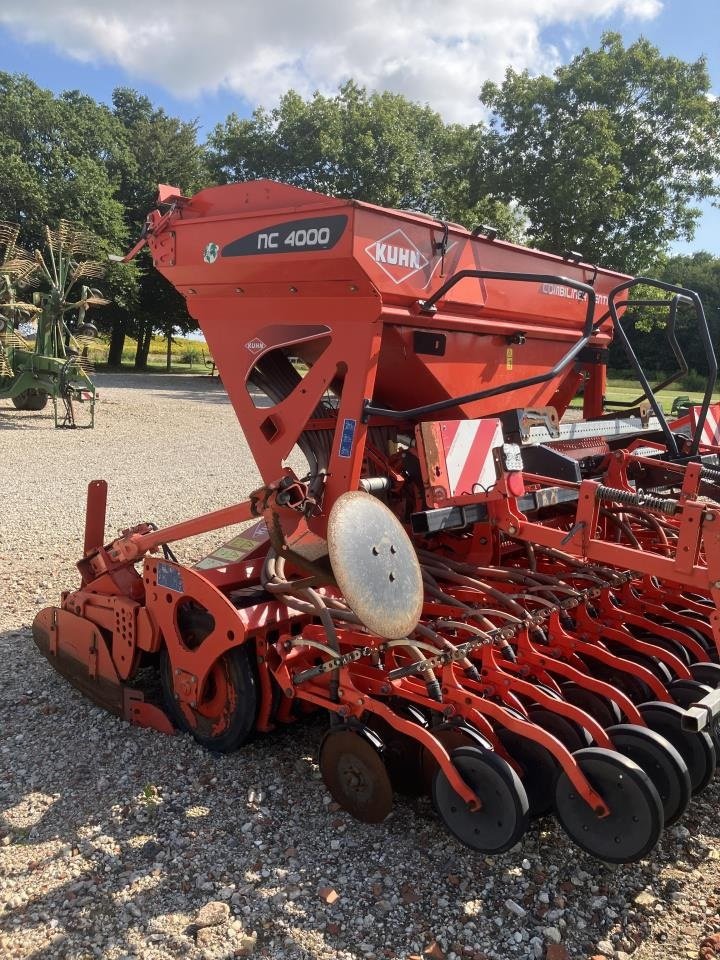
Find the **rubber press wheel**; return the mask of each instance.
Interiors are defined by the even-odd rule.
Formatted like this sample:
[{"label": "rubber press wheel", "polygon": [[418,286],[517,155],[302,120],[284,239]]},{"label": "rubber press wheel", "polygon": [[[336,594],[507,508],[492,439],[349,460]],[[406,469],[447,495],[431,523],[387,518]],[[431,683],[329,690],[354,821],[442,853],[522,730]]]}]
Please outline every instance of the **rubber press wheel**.
[{"label": "rubber press wheel", "polygon": [[578,793],[564,772],[559,775],[556,790],[556,812],[561,825],[572,841],[591,855],[606,862],[617,863],[634,862],[646,856],[657,843],[663,829],[663,807],[658,793],[649,777],[635,762],[615,751],[590,746],[577,751],[574,756],[581,770],[595,791],[602,796],[610,811],[606,817],[598,816]]},{"label": "rubber press wheel", "polygon": [[690,776],[693,794],[697,794],[708,785],[716,769],[717,757],[712,738],[706,731],[692,732],[681,729],[684,710],[677,704],[653,701],[640,705],[639,710],[648,726],[659,733],[675,747],[686,763]]},{"label": "rubber press wheel", "polygon": [[[679,679],[670,684],[669,692],[676,704],[686,709],[713,692],[713,687],[693,679]],[[720,753],[720,717],[715,717],[705,728],[712,738],[716,750],[716,754]]]},{"label": "rubber press wheel", "polygon": [[508,850],[520,840],[528,827],[528,799],[520,779],[507,762],[492,752],[469,746],[456,748],[451,755],[451,760],[462,777],[480,799],[482,806],[478,811],[471,811],[465,802],[454,790],[442,770],[438,769],[433,782],[433,801],[440,817],[448,829],[464,844],[474,850],[490,854],[498,854]]},{"label": "rubber press wheel", "polygon": [[554,803],[555,782],[560,768],[551,753],[539,743],[507,729],[498,729],[498,738],[509,755],[521,767],[520,776],[528,798],[530,818],[536,818],[546,815],[552,811]]},{"label": "rubber press wheel", "polygon": [[570,681],[562,684],[562,693],[566,701],[583,710],[604,727],[608,727],[622,721],[622,715],[616,703],[605,697],[574,682]]},{"label": "rubber press wheel", "polygon": [[258,709],[256,682],[248,648],[244,646],[229,650],[216,660],[209,674],[200,698],[195,707],[187,705],[182,708],[176,698],[173,682],[173,670],[167,650],[163,650],[160,660],[160,677],[166,711],[179,728],[190,733],[198,743],[213,751],[225,753],[238,748],[249,738],[254,729]]},{"label": "rubber press wheel", "polygon": [[672,744],[657,732],[646,727],[632,724],[616,724],[607,730],[615,749],[638,764],[651,779],[660,797],[663,807],[665,825],[667,826],[677,821],[685,811],[691,798],[692,791],[689,771],[682,757]]},{"label": "rubber press wheel", "polygon": [[585,730],[573,721],[544,707],[535,706],[528,709],[528,718],[534,723],[558,739],[571,753],[588,745],[593,742]]},{"label": "rubber press wheel", "polygon": [[[473,746],[483,751],[492,751],[493,747],[491,742],[483,734],[466,722],[443,721],[442,723],[434,727],[430,731],[435,739],[442,745],[449,754],[459,747]],[[431,752],[423,748],[422,760],[423,782],[427,794],[432,795],[433,783],[439,765]]]},{"label": "rubber press wheel", "polygon": [[720,687],[720,664],[707,662],[709,663],[700,663],[692,664],[689,669],[694,679],[714,689]]}]

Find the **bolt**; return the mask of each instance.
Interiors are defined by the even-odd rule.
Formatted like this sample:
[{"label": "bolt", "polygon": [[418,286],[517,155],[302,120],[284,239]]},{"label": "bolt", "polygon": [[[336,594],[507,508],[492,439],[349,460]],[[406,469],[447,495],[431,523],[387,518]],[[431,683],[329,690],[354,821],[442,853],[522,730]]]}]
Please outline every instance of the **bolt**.
[{"label": "bolt", "polygon": [[178,669],[175,670],[175,675],[178,676],[180,675],[180,670]]},{"label": "bolt", "polygon": [[714,581],[712,585],[714,589],[720,589],[720,580],[716,580],[718,581]]},{"label": "bolt", "polygon": [[508,532],[510,535],[514,535],[517,533],[517,529],[514,525],[510,525],[508,528]]},{"label": "bolt", "polygon": [[196,701],[191,701],[190,705],[192,708],[196,708],[197,704]]}]

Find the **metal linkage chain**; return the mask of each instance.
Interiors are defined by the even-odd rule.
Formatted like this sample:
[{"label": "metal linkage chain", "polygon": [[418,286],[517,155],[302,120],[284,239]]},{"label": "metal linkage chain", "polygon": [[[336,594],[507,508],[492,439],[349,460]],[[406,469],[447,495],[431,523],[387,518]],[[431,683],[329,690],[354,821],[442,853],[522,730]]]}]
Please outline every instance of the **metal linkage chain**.
[{"label": "metal linkage chain", "polygon": [[489,645],[500,639],[508,640],[515,636],[520,628],[513,626],[493,631],[482,637],[476,637],[457,646],[452,650],[443,651],[432,657],[397,668],[388,674],[388,679],[393,680],[424,673],[429,669],[433,669],[466,659],[468,654],[481,647]]},{"label": "metal linkage chain", "polygon": [[660,512],[671,517],[680,511],[681,507],[679,501],[652,496],[644,493],[634,493],[625,490],[599,485],[596,491],[596,499],[603,501],[610,501],[625,505],[642,507]]},{"label": "metal linkage chain", "polygon": [[[383,647],[372,647],[367,646],[360,648],[356,648],[343,655],[337,656],[306,670],[293,675],[293,684],[299,685],[321,675],[331,672],[370,655],[374,652],[378,651],[382,652]],[[291,646],[296,648],[310,645],[300,637],[291,642]]]}]

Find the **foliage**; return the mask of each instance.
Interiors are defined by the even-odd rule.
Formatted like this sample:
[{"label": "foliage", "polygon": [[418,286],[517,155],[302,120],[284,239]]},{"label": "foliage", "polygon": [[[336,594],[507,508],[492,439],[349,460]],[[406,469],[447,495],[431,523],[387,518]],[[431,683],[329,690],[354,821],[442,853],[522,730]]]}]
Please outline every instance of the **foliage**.
[{"label": "foliage", "polygon": [[[205,145],[198,141],[198,123],[175,118],[132,89],[118,88],[107,106],[75,90],[55,96],[25,76],[0,72],[0,219],[19,224],[30,245],[41,245],[43,223],[66,219],[80,223],[104,239],[102,254],[121,252],[139,235],[159,182],[172,183],[190,194],[208,184],[268,177],[317,191],[420,212],[471,227],[483,222],[497,227],[501,236],[553,250],[579,249],[586,258],[629,272],[658,268],[662,276],[697,288],[706,300],[713,337],[720,335],[720,266],[710,254],[666,258],[671,240],[691,236],[698,216],[696,200],[717,197],[720,168],[720,104],[711,97],[705,60],[689,63],[663,55],[644,39],[626,47],[618,34],[606,34],[597,50],[586,49],[550,77],[508,71],[502,84],[485,84],[480,98],[492,112],[490,125],[447,124],[433,109],[390,92],[372,93],[350,80],[333,96],[317,94],[307,99],[290,90],[273,110],[258,109],[247,120],[232,114],[212,131]],[[121,363],[126,335],[137,340],[136,366],[145,366],[154,333],[194,328],[183,299],[152,267],[144,252],[132,266],[109,265],[103,288],[113,303],[95,316],[110,334],[110,365]],[[667,342],[656,334],[657,322],[645,317],[630,331],[633,341],[658,369],[667,365]],[[693,329],[683,314],[680,323],[690,366],[702,370],[703,353]],[[628,362],[613,351],[614,363]]]},{"label": "foliage", "polygon": [[25,76],[0,73],[0,217],[20,225],[26,242],[37,246],[42,243],[44,224],[65,219],[81,223],[111,246],[123,245],[128,237],[123,205],[116,194],[122,171],[131,158],[121,128],[109,109],[77,91],[66,92],[57,98]]},{"label": "foliage", "polygon": [[248,120],[233,114],[215,128],[208,140],[210,169],[216,182],[228,182],[266,177],[332,195],[345,196],[393,208],[416,210],[473,226],[480,221],[492,221],[505,236],[518,236],[519,220],[502,202],[484,196],[470,201],[468,176],[484,128],[445,124],[439,114],[400,95],[387,92],[371,94],[350,80],[331,98],[317,93],[307,101],[294,91],[289,91],[272,112],[258,108]]},{"label": "foliage", "polygon": [[502,84],[486,83],[480,99],[493,111],[491,153],[478,155],[477,174],[480,193],[489,187],[503,199],[519,203],[528,217],[528,238],[542,248],[558,252],[577,248],[587,259],[631,273],[647,268],[676,237],[691,238],[700,212],[693,201],[719,195],[715,180],[720,170],[720,104],[710,96],[710,81],[704,58],[690,64],[673,57],[664,57],[644,38],[625,48],[619,33],[605,33],[598,51],[587,49],[549,77],[508,70]]}]

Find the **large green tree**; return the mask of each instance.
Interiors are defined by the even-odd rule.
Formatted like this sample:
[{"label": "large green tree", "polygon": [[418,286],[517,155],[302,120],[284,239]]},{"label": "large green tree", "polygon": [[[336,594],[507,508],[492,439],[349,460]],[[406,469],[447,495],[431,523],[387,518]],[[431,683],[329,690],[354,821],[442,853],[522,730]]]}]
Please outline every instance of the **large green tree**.
[{"label": "large green tree", "polygon": [[79,222],[94,232],[111,247],[126,242],[127,232],[123,207],[116,194],[124,170],[130,159],[122,129],[109,109],[77,91],[66,92],[57,97],[38,86],[26,76],[0,72],[0,217],[20,224],[26,245],[41,245],[43,237],[43,226],[63,218]]},{"label": "large green tree", "polygon": [[[155,108],[149,99],[128,88],[117,88],[113,94],[113,116],[121,127],[132,159],[123,169],[116,195],[123,206],[128,233],[135,238],[139,236],[147,213],[152,208],[159,183],[170,183],[190,194],[208,183],[204,149],[198,142],[198,125],[196,121],[185,121],[169,115],[161,108]],[[184,298],[152,267],[148,254],[143,251],[136,265],[138,292],[135,301],[117,304],[111,312],[111,341],[108,361],[111,366],[120,364],[126,334],[133,333],[139,341],[134,366],[143,369],[146,365],[153,332],[161,329],[168,337],[177,326],[185,333],[197,326],[186,310]]]},{"label": "large green tree", "polygon": [[720,171],[720,104],[710,96],[710,81],[704,58],[691,63],[664,56],[644,38],[625,48],[620,34],[607,33],[597,50],[585,49],[568,64],[557,69],[552,77],[508,70],[502,84],[486,83],[480,99],[491,110],[492,148],[480,154],[477,169],[478,194],[489,189],[507,201],[516,201],[526,213],[529,239],[542,248],[559,252],[569,248],[581,251],[585,257],[630,272],[646,268],[677,237],[691,238],[699,215],[696,200],[718,196],[717,176]]},{"label": "large green tree", "polygon": [[[663,257],[651,272],[660,279],[697,292],[703,304],[712,342],[716,350],[720,340],[720,259],[709,252],[699,251],[691,254]],[[633,347],[644,365],[650,370],[668,372],[676,366],[667,339],[663,334],[668,316],[666,311],[638,308],[632,311],[625,325]],[[685,356],[689,369],[700,376],[708,372],[708,359],[706,350],[699,332],[698,321],[693,309],[682,303],[678,311],[676,329],[678,341]],[[614,343],[611,354],[611,361],[616,368],[626,368],[629,362],[621,345]],[[660,295],[657,291],[647,290],[654,296]]]},{"label": "large green tree", "polygon": [[481,221],[494,223],[505,236],[518,236],[518,219],[505,204],[486,194],[470,198],[470,176],[485,133],[483,128],[446,124],[434,110],[389,92],[370,93],[350,80],[332,98],[316,93],[309,101],[290,90],[272,111],[257,109],[248,120],[233,114],[215,128],[208,140],[210,170],[217,183],[267,177],[333,195],[350,197],[390,207],[416,210],[472,226]]}]

